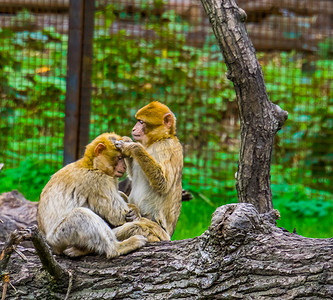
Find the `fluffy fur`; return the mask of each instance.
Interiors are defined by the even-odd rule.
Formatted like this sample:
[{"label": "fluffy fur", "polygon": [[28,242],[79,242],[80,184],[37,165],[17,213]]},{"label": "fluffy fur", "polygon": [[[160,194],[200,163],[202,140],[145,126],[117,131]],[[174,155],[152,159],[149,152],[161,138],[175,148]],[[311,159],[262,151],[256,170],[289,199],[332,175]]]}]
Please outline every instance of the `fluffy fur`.
[{"label": "fluffy fur", "polygon": [[121,138],[113,133],[107,133],[98,137],[87,146],[84,157],[80,160],[66,166],[53,175],[50,180],[42,191],[38,207],[37,219],[39,228],[56,254],[65,254],[73,257],[90,253],[104,254],[109,258],[125,254],[143,246],[147,242],[145,237],[137,235],[133,236],[122,242],[118,241],[114,233],[104,220],[113,226],[120,226],[126,222],[126,216],[130,210],[127,204],[118,192],[118,179],[113,175],[117,167],[117,159],[120,154],[113,144],[114,140],[121,140]]},{"label": "fluffy fur", "polygon": [[142,216],[159,224],[166,232],[171,237],[174,232],[181,208],[182,182],[181,182],[183,163],[183,158],[182,147],[177,138],[174,134],[176,130],[176,121],[174,115],[167,106],[155,101],[140,109],[136,115],[138,122],[132,130],[133,138],[141,142],[139,143],[128,142],[116,144],[125,156],[127,156],[126,161],[128,168],[128,173],[132,181],[132,190],[129,196],[129,202],[134,204],[139,207]]},{"label": "fluffy fur", "polygon": [[[135,116],[137,120],[140,120],[144,122],[147,128],[146,133],[148,137],[149,141],[149,145],[150,145],[159,140],[170,138],[176,135],[176,119],[174,115],[169,108],[165,105],[157,101],[153,101],[138,111]],[[170,118],[170,126],[167,131],[164,125],[165,117]]]},{"label": "fluffy fur", "polygon": [[129,196],[129,203],[133,203],[140,208],[141,215],[158,223],[171,237],[174,232],[177,223],[181,208],[182,181],[181,183],[183,160],[182,148],[177,138],[169,138],[156,142],[146,149],[138,143],[136,148],[132,153],[133,162],[129,164],[128,172],[132,179],[132,190]]}]

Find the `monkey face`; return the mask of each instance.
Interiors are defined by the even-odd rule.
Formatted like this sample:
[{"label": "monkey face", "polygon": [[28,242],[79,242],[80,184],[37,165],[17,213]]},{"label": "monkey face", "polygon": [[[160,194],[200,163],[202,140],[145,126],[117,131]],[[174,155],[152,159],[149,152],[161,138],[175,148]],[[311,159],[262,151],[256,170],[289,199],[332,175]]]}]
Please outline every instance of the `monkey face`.
[{"label": "monkey face", "polygon": [[154,101],[149,104],[145,106],[138,111],[135,116],[138,121],[132,130],[132,135],[134,140],[141,143],[143,146],[148,147],[157,141],[164,139],[169,138],[175,135],[176,119],[174,115],[167,106],[157,101]]},{"label": "monkey face", "polygon": [[104,156],[106,161],[104,165],[108,165],[107,170],[105,173],[113,177],[122,177],[126,171],[126,166],[124,158],[118,150],[111,150],[107,151],[107,150],[100,156]]},{"label": "monkey face", "polygon": [[123,157],[120,152],[120,151],[112,149],[107,149],[105,145],[101,143],[96,146],[95,151],[96,152],[97,152],[96,156],[93,160],[93,165],[95,169],[98,169],[108,175],[112,177],[122,177],[123,175],[126,171],[126,165]]},{"label": "monkey face", "polygon": [[145,144],[146,141],[147,143],[148,138],[146,135],[146,123],[141,120],[138,120],[134,127],[133,126],[132,132],[132,136],[134,140],[143,144]]},{"label": "monkey face", "polygon": [[126,171],[126,166],[124,158],[122,156],[118,156],[116,162],[114,169],[114,177],[122,177]]}]

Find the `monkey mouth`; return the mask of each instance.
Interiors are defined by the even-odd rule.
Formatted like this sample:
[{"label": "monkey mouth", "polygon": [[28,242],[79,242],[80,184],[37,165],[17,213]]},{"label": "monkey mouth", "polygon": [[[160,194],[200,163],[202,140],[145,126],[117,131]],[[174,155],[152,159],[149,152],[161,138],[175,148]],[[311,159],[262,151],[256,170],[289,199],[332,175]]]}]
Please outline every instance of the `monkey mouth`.
[{"label": "monkey mouth", "polygon": [[136,135],[132,134],[133,139],[136,141],[139,139],[140,139],[141,135]]},{"label": "monkey mouth", "polygon": [[125,170],[124,172],[118,171],[116,171],[115,174],[116,177],[121,177],[125,174]]}]

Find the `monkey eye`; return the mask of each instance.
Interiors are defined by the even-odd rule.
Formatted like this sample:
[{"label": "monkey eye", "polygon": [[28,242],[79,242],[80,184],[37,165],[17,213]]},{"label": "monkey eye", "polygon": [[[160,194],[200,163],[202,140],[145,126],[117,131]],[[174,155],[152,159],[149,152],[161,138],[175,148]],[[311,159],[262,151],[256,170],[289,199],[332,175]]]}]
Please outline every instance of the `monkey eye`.
[{"label": "monkey eye", "polygon": [[141,124],[144,124],[144,121],[140,120],[137,121]]}]

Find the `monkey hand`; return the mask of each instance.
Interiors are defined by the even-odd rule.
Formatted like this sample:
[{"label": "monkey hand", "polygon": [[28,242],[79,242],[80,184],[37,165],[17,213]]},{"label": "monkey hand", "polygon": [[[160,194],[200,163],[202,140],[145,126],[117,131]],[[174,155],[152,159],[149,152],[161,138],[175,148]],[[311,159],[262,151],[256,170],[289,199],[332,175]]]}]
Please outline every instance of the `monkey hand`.
[{"label": "monkey hand", "polygon": [[121,140],[120,141],[116,141],[115,144],[116,148],[121,151],[122,155],[126,157],[128,157],[132,156],[132,152],[139,146],[138,143],[132,142],[125,142]]},{"label": "monkey hand", "polygon": [[141,217],[141,215],[139,209],[136,205],[132,204],[128,204],[129,210],[125,217],[125,219],[128,223],[129,222],[140,219]]},{"label": "monkey hand", "polygon": [[130,137],[126,136],[122,136],[122,139],[120,139],[124,142],[133,142],[133,141]]}]

